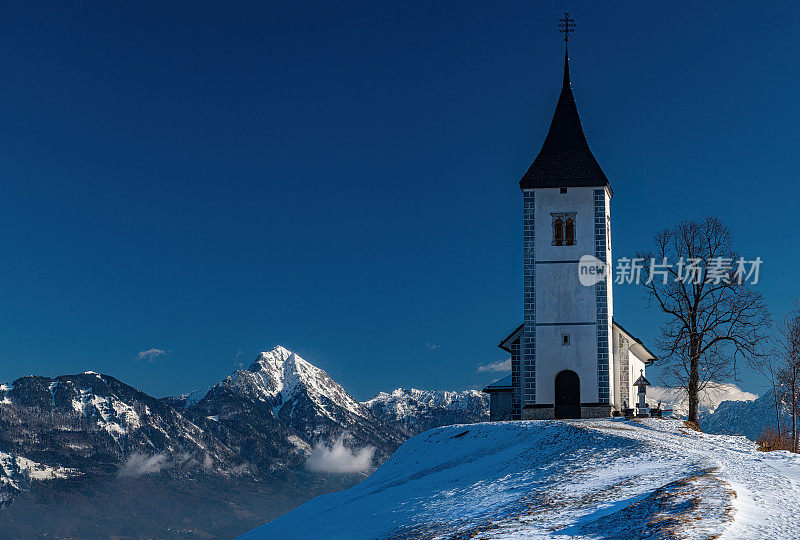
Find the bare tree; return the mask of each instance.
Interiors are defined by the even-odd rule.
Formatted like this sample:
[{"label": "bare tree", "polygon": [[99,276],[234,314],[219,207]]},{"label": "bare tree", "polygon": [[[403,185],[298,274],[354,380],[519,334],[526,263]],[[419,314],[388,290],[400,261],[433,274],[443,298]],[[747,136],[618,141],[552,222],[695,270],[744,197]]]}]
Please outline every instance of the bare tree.
[{"label": "bare tree", "polygon": [[773,432],[776,440],[782,440],[781,405],[782,390],[780,376],[781,362],[776,359],[780,358],[780,353],[777,351],[770,355],[765,355],[754,358],[751,362],[751,366],[763,376],[769,382],[772,389],[773,407],[774,405],[776,423]]},{"label": "bare tree", "polygon": [[778,373],[778,381],[782,390],[782,396],[788,401],[791,415],[792,451],[798,452],[798,432],[797,419],[800,407],[800,302],[794,301],[787,314],[779,326],[777,342],[781,360],[781,364]]},{"label": "bare tree", "polygon": [[645,277],[643,282],[651,303],[657,304],[666,316],[658,341],[668,370],[687,391],[689,403],[689,421],[698,423],[699,394],[709,382],[720,382],[731,373],[735,373],[737,360],[744,359],[750,361],[764,355],[763,346],[767,339],[766,331],[770,324],[770,317],[761,295],[748,286],[743,261],[733,249],[732,237],[728,228],[716,218],[710,217],[700,222],[687,221],[656,234],[653,251],[638,254]]}]

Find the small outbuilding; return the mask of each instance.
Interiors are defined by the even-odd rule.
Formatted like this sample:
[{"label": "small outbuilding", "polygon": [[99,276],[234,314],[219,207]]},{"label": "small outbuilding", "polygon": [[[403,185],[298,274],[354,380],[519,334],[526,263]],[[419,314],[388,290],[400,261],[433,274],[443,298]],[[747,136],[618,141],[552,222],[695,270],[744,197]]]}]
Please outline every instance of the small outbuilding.
[{"label": "small outbuilding", "polygon": [[492,383],[484,388],[483,392],[490,394],[490,421],[503,421],[512,419],[512,377],[509,373],[509,375]]}]

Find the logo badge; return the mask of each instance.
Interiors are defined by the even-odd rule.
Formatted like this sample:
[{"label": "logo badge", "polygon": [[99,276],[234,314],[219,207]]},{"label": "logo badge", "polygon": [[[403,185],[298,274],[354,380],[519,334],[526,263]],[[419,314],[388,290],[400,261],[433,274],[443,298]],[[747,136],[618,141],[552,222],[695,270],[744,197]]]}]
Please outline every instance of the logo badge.
[{"label": "logo badge", "polygon": [[578,266],[578,275],[580,283],[584,286],[592,286],[606,279],[607,267],[605,263],[596,257],[591,255],[583,255],[579,261]]}]

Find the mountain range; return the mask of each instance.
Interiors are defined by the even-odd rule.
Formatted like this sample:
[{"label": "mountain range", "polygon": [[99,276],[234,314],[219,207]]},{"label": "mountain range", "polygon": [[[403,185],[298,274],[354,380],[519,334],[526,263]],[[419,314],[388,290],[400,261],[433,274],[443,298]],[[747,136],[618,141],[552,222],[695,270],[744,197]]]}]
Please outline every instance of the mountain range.
[{"label": "mountain range", "polygon": [[457,423],[470,423],[488,420],[488,395],[474,390],[459,392],[397,389],[362,403],[354,399],[324,371],[281,346],[260,354],[248,368],[236,371],[209,389],[175,397],[157,399],[108,375],[91,372],[54,377],[27,376],[0,387],[0,513],[5,532],[17,537],[48,535],[57,537],[84,536],[154,537],[229,536],[240,533],[281,514],[315,495],[350,487],[388,458],[405,439],[433,427]]},{"label": "mountain range", "polygon": [[[175,397],[155,398],[108,375],[89,372],[55,377],[27,376],[0,387],[0,517],[6,534],[16,537],[91,537],[115,535],[121,538],[227,537],[242,533],[288,511],[314,496],[351,487],[391,456],[406,439],[435,427],[488,421],[488,395],[472,389],[460,392],[397,389],[360,403],[324,371],[281,346],[259,355],[247,369],[237,370],[210,388]],[[743,434],[754,439],[775,419],[770,395],[760,397],[725,386],[705,396],[700,423],[707,433]],[[652,388],[652,398],[663,400],[677,417],[684,411],[682,396],[673,390]]]},{"label": "mountain range", "polygon": [[[729,383],[711,384],[701,392],[700,397],[698,421],[701,428],[708,433],[730,435],[744,435],[755,442],[768,426],[773,427],[777,424],[773,392],[768,392],[761,396],[739,389],[736,385]],[[651,387],[647,392],[649,402],[660,401],[663,407],[670,411],[671,416],[682,419],[688,416],[688,399],[683,389],[675,388]],[[781,403],[781,422],[783,426],[789,425],[791,417],[787,403]]]},{"label": "mountain range", "polygon": [[439,426],[480,422],[488,420],[488,405],[487,394],[474,390],[460,392],[448,391],[429,391],[413,389],[407,390],[400,388],[390,393],[383,392],[363,403],[375,416],[390,424],[407,438]]}]

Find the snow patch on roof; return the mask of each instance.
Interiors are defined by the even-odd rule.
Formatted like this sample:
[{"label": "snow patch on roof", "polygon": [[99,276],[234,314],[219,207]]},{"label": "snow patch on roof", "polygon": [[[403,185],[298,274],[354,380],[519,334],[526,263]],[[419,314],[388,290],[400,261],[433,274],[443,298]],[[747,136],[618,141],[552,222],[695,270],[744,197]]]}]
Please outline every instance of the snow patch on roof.
[{"label": "snow patch on roof", "polygon": [[510,388],[512,385],[512,374],[507,375],[507,376],[493,382],[485,387],[486,389],[499,388]]}]

